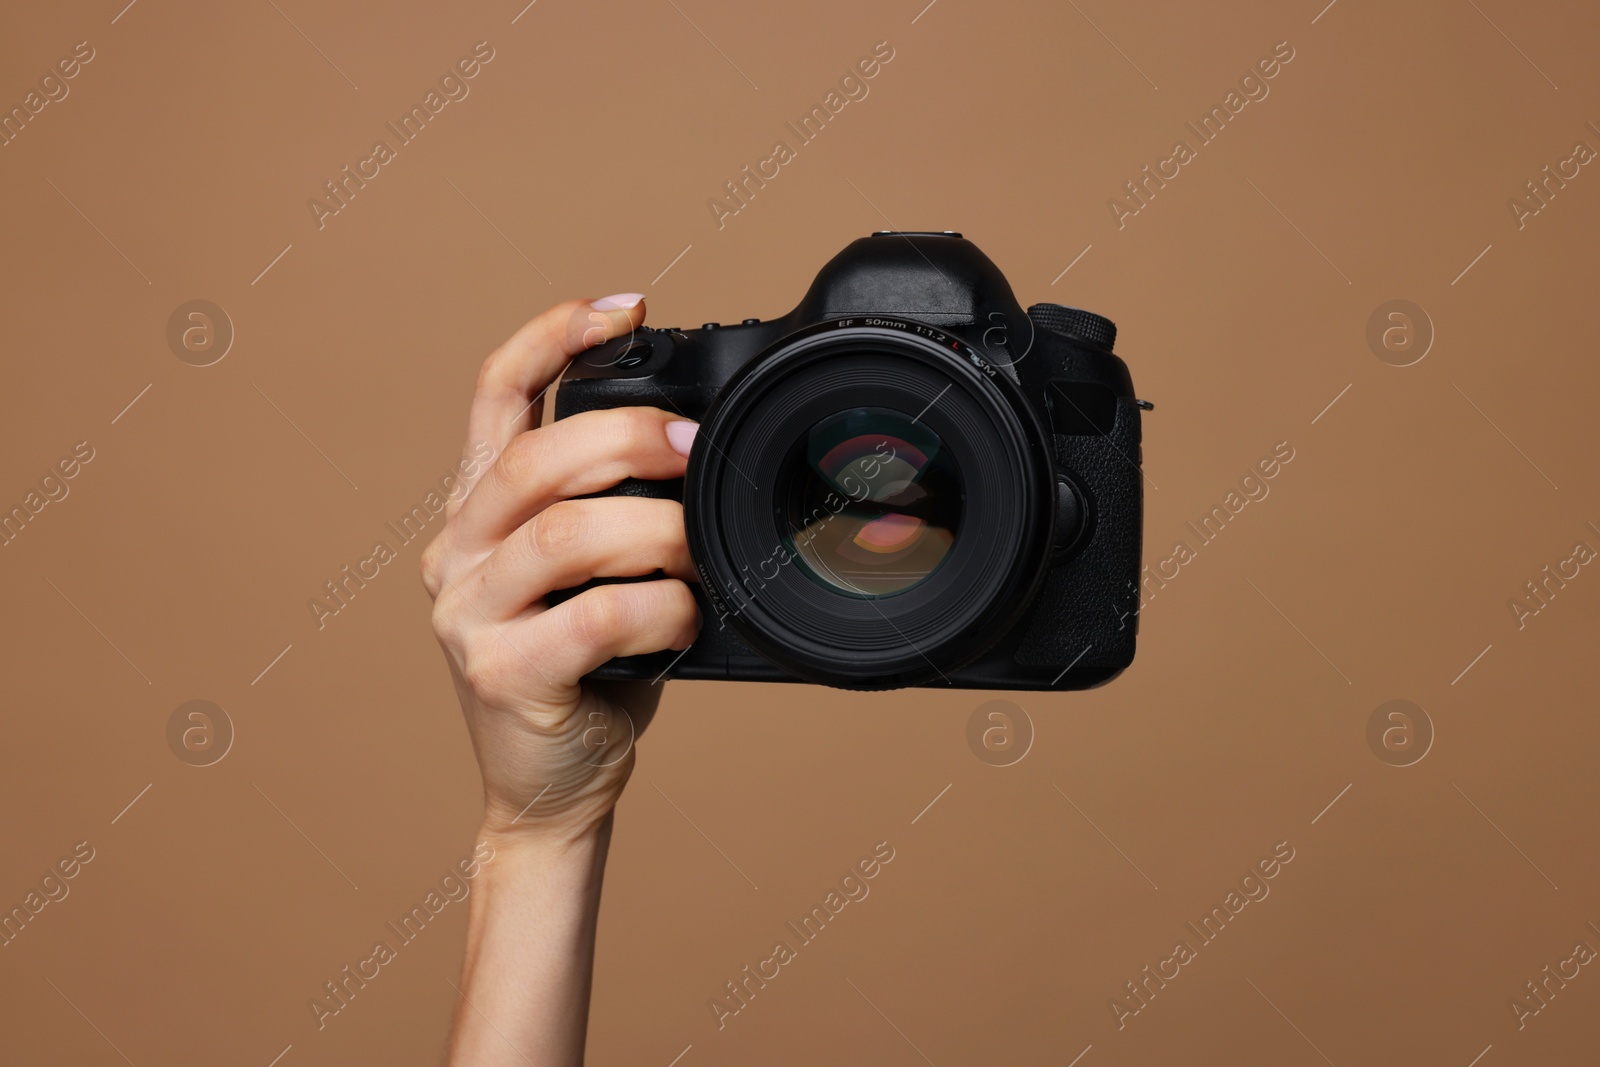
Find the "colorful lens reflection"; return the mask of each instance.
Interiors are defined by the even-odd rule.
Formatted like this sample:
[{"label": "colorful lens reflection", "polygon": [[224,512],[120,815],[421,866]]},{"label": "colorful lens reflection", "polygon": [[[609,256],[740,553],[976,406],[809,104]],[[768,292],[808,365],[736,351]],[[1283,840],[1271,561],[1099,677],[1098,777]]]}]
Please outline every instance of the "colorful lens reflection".
[{"label": "colorful lens reflection", "polygon": [[814,579],[843,592],[871,597],[903,592],[924,580],[948,557],[958,530],[963,496],[959,470],[938,436],[908,414],[883,408],[858,408],[838,413],[817,423],[793,452],[777,502],[789,545]]}]

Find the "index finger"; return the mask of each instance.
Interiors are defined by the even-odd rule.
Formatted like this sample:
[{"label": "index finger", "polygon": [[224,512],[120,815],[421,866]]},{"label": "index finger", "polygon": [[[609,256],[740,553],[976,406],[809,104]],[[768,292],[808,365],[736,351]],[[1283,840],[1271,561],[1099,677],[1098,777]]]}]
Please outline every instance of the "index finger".
[{"label": "index finger", "polygon": [[[646,317],[642,293],[624,293],[589,301],[573,300],[557,304],[530,321],[489,356],[480,370],[468,419],[468,431],[462,457],[482,459],[487,447],[489,456],[498,456],[517,434],[540,424],[544,395],[573,358],[589,348],[636,329]],[[463,488],[469,490],[476,477],[463,477]]]}]

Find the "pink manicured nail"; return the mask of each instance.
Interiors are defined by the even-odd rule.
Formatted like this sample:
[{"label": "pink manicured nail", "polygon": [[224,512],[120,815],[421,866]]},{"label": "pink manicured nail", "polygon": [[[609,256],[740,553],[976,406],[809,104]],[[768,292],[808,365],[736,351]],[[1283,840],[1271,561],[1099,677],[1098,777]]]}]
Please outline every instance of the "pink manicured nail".
[{"label": "pink manicured nail", "polygon": [[608,296],[593,301],[592,306],[597,310],[605,311],[626,310],[635,307],[645,296],[641,293],[622,293]]},{"label": "pink manicured nail", "polygon": [[674,421],[666,424],[665,432],[670,445],[677,453],[685,457],[689,457],[698,429],[698,423],[686,421]]}]

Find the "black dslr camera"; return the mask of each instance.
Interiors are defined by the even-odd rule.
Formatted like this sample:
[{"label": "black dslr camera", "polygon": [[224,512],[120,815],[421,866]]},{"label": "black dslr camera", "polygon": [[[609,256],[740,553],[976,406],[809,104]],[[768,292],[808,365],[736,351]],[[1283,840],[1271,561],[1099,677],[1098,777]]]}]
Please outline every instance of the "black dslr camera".
[{"label": "black dslr camera", "polygon": [[705,679],[806,681],[855,690],[916,686],[1032,690],[1079,689],[1109,681],[1131,662],[1135,652],[1142,533],[1141,412],[1125,363],[1112,352],[1116,326],[1098,315],[1049,303],[1021,309],[999,268],[960,234],[885,232],[855,241],[824,267],[797,308],[781,318],[689,330],[645,328],[592,349],[567,369],[557,395],[556,418],[594,409],[647,404],[702,423],[682,481],[622,483],[609,493],[681,499],[704,625],[689,650],[613,659],[590,676],[604,680]]}]

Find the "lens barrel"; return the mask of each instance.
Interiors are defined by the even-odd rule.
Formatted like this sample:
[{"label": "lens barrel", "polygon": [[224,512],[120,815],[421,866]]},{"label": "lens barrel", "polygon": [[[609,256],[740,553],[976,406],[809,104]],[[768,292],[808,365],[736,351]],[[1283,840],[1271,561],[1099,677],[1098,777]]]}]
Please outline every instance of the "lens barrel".
[{"label": "lens barrel", "polygon": [[684,481],[685,524],[691,553],[716,617],[703,620],[703,626],[729,626],[760,654],[801,679],[843,688],[870,689],[936,684],[1007,634],[1035,596],[1053,546],[1056,505],[1048,438],[1013,379],[951,334],[917,322],[880,317],[828,320],[789,336],[745,364],[720,392],[702,423]]}]

